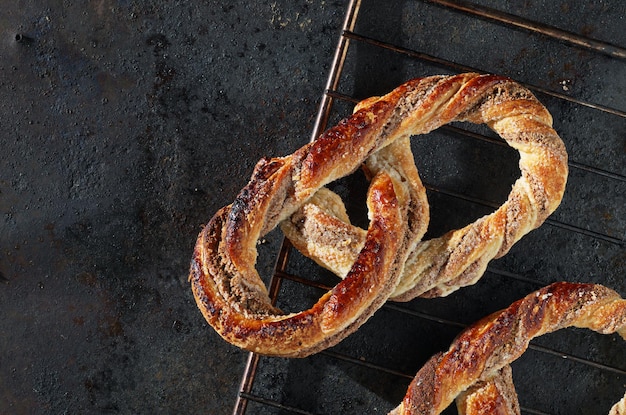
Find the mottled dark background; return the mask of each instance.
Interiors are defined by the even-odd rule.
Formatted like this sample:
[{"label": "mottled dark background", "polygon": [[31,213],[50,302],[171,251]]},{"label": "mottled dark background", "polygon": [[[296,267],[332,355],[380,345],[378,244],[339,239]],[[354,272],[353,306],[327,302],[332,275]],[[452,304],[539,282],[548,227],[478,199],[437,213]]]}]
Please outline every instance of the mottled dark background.
[{"label": "mottled dark background", "polygon": [[[0,414],[230,414],[234,405],[247,354],[224,342],[204,321],[194,302],[186,277],[196,235],[216,210],[232,201],[260,157],[287,155],[309,141],[349,1],[304,0],[259,2],[92,0],[82,1],[27,0],[2,3],[0,18]],[[412,375],[430,355],[445,348],[462,327],[553,280],[600,282],[626,296],[626,58],[625,3],[577,0],[473,1],[602,44],[595,48],[450,9],[426,0],[363,1],[329,116],[331,123],[350,113],[353,101],[382,93],[413,77],[474,70],[504,74],[528,85],[548,108],[570,155],[570,175],[563,203],[547,223],[518,242],[507,256],[492,263],[481,281],[446,298],[387,305],[356,333],[333,349],[306,359],[260,359],[246,414],[339,414],[386,413],[399,402]],[[583,330],[568,330],[539,339],[512,368],[524,414],[605,414],[626,388],[626,348],[618,336],[602,336]],[[514,150],[498,144],[485,128],[457,125],[411,141],[416,161],[428,189],[431,216],[428,238],[468,223],[502,203],[519,173]],[[319,298],[321,290],[285,278],[278,302],[287,311],[297,311]],[[293,253],[286,271],[325,284],[334,284],[336,279]],[[353,211],[363,214],[363,179],[359,175],[336,184]],[[270,276],[281,234],[273,231],[259,246],[259,270],[264,279]],[[491,141],[475,140],[474,133],[486,135]],[[618,46],[612,56],[607,45]]]}]

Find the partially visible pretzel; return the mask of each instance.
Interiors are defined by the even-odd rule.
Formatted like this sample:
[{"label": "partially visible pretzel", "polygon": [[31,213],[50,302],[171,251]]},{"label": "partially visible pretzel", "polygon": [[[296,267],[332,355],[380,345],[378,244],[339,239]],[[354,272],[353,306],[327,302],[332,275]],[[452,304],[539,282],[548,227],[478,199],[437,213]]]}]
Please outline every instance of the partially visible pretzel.
[{"label": "partially visible pretzel", "polygon": [[[232,204],[220,210],[199,235],[191,264],[190,279],[197,304],[207,320],[223,338],[237,346],[263,354],[287,356],[305,356],[335,344],[355,330],[393,294],[396,299],[411,298],[428,288],[434,296],[447,290],[433,281],[472,281],[481,275],[490,259],[503,254],[524,234],[540,225],[560,203],[567,176],[567,155],[562,142],[551,126],[551,116],[529,91],[506,78],[492,75],[463,74],[455,76],[437,76],[409,81],[383,97],[368,100],[351,116],[290,156],[259,161],[250,181]],[[372,182],[369,193],[370,226],[347,266],[347,277],[308,310],[285,315],[274,307],[255,268],[257,240],[295,212],[325,185],[356,170],[363,163]],[[416,246],[424,232],[428,217],[424,193],[411,156],[408,140],[411,135],[423,134],[453,121],[486,123],[519,151],[521,176],[503,207],[459,232]],[[397,285],[403,272],[402,286]],[[406,261],[411,251],[414,259]]]},{"label": "partially visible pretzel", "polygon": [[[390,415],[430,415],[439,414],[460,394],[477,382],[490,380],[525,351],[532,338],[567,327],[587,328],[603,334],[617,333],[626,340],[626,302],[617,292],[600,285],[568,283],[556,283],[537,291],[514,303],[510,307],[485,318],[463,331],[454,341],[447,352],[435,355],[423,366],[412,381],[402,402]],[[620,414],[624,405],[623,400],[612,409],[612,414]]]}]

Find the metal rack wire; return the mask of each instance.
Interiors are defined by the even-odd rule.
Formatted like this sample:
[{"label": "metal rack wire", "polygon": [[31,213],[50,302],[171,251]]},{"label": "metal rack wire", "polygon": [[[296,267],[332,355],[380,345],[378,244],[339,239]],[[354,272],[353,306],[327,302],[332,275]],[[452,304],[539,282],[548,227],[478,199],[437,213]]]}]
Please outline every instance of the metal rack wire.
[{"label": "metal rack wire", "polygon": [[[464,326],[494,307],[505,305],[529,291],[557,279],[569,277],[556,273],[580,270],[576,277],[606,284],[626,295],[626,285],[622,278],[626,260],[625,251],[624,194],[626,190],[626,175],[617,132],[608,152],[613,155],[603,162],[601,156],[586,157],[586,145],[565,142],[575,148],[570,167],[574,180],[573,189],[564,201],[563,211],[548,220],[541,236],[533,237],[507,259],[490,264],[488,271],[490,282],[481,287],[467,287],[468,293],[451,305],[450,299],[421,301],[405,304],[387,303],[381,311],[381,318],[353,336],[358,338],[309,358],[289,370],[298,374],[288,377],[283,369],[293,364],[283,359],[265,358],[250,352],[233,414],[258,413],[302,414],[325,413],[385,413],[396,405],[416,370],[431,353],[444,347]],[[606,413],[607,402],[618,400],[626,385],[626,354],[614,338],[599,340],[595,334],[566,333],[531,343],[528,359],[513,370],[522,373],[516,381],[523,414],[559,414],[562,402],[569,398],[553,396],[576,393],[578,388],[558,382],[559,372],[552,380],[544,378],[549,368],[532,378],[538,366],[553,367],[568,377],[584,373],[589,379],[582,389],[597,385],[587,398],[599,413]],[[359,30],[359,17],[370,4],[363,0],[352,0],[349,5],[311,138],[315,139],[333,120],[347,115],[350,106],[371,92],[358,86],[381,72],[355,74],[361,49],[368,49],[370,57],[382,53],[409,62],[409,73],[417,63],[448,72],[496,72],[498,68],[469,65]],[[511,13],[472,3],[437,0],[398,2],[398,7],[433,7],[442,12],[467,18],[470,25],[492,24],[520,34],[528,43],[538,38],[583,55],[602,56],[602,65],[609,61],[626,80],[626,48]],[[585,116],[601,128],[626,127],[626,101],[598,102],[584,93],[574,93],[566,74],[556,84],[560,89],[551,88],[543,79],[516,79],[547,102],[555,118]],[[328,290],[333,279],[315,276],[286,240],[280,250],[269,288],[271,298],[279,302],[282,291],[310,290],[312,299],[321,290]],[[474,206],[475,215],[499,206],[497,199],[466,191],[463,186],[452,187],[437,178],[445,174],[431,166],[433,179],[425,178],[430,199],[447,214],[445,207],[451,202]],[[439,134],[447,139],[494,147],[507,147],[500,139],[481,131],[446,125]],[[462,315],[473,298],[487,298],[495,302]],[[415,344],[415,359],[407,351],[412,347],[394,347],[427,335],[428,345]],[[602,191],[606,200],[591,207],[577,200],[590,198]],[[542,264],[554,249],[553,244],[559,244],[560,257],[547,265]],[[533,383],[544,381],[554,389],[539,394]],[[571,264],[561,263],[570,256],[568,251],[581,247],[581,258],[571,257]],[[359,344],[374,337],[377,343],[373,352]],[[337,388],[319,386],[327,376]],[[552,396],[555,402],[549,405],[541,405],[546,396]],[[397,63],[383,62],[382,66],[403,67]],[[351,387],[355,389],[353,396],[344,397]],[[549,275],[541,277],[545,267]],[[588,409],[577,407],[584,414]]]}]

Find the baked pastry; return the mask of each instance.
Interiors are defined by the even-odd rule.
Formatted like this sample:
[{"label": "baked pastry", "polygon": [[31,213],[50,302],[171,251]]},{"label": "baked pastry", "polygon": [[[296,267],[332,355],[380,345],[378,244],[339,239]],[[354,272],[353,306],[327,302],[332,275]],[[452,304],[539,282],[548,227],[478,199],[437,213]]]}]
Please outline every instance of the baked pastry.
[{"label": "baked pastry", "polygon": [[[250,182],[233,203],[217,212],[198,237],[191,265],[190,279],[197,304],[207,320],[223,338],[239,347],[267,355],[302,357],[330,347],[349,335],[368,319],[388,298],[395,288],[408,254],[425,233],[428,222],[428,207],[424,188],[419,178],[410,151],[408,136],[388,138],[389,143],[381,143],[381,130],[387,125],[377,117],[389,118],[394,107],[383,103],[361,112],[328,131],[316,141],[302,148],[292,155],[280,159],[262,160],[256,167]],[[254,267],[256,259],[256,241],[294,211],[325,184],[358,168],[365,156],[377,149],[365,170],[371,178],[368,199],[370,223],[364,242],[344,279],[309,309],[298,313],[284,314],[273,306],[265,288]],[[361,159],[353,160],[341,155],[362,152]]]},{"label": "baked pastry", "polygon": [[[218,211],[198,236],[190,268],[190,282],[198,306],[208,322],[224,339],[242,348],[266,355],[305,356],[335,344],[358,328],[391,296],[400,301],[420,295],[443,295],[455,287],[475,281],[483,272],[490,258],[504,254],[523,235],[541,224],[560,202],[567,177],[567,156],[563,143],[551,126],[551,116],[529,91],[507,78],[492,75],[462,74],[454,76],[436,76],[409,81],[386,95],[364,101],[351,116],[289,156],[262,160],[256,166],[250,181],[231,204]],[[325,185],[352,172],[362,165],[371,181],[368,197],[370,221],[368,230],[360,232],[360,238],[342,272],[345,278],[309,309],[294,313],[283,313],[272,304],[265,287],[255,268],[257,240],[289,217],[296,230],[301,224],[291,216],[314,197],[326,200],[315,205],[328,213],[334,203],[328,191],[322,190]],[[428,212],[425,194],[410,152],[409,136],[426,133],[452,121],[486,123],[520,152],[521,177],[515,184],[507,202],[494,213],[461,230],[425,243],[418,244],[426,229]],[[335,255],[338,240],[350,248],[352,241],[340,223],[326,228],[322,220],[314,234],[318,241],[327,236],[328,253]]]},{"label": "baked pastry", "polygon": [[[390,415],[429,414],[439,414],[457,397],[477,382],[490,381],[496,376],[500,376],[500,370],[518,358],[526,349],[532,338],[567,327],[587,328],[603,334],[617,333],[626,340],[626,301],[614,291],[601,285],[560,282],[556,283],[530,294],[507,308],[491,315],[464,330],[454,341],[446,352],[435,355],[420,369],[411,383],[402,402]],[[623,401],[614,407],[613,413],[623,412]]]}]

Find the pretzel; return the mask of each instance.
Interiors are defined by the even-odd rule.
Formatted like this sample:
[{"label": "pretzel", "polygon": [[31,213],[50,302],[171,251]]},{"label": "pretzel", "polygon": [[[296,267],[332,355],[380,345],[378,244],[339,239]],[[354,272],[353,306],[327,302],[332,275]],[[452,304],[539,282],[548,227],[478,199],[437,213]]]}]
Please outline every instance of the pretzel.
[{"label": "pretzel", "polygon": [[[456,404],[459,415],[519,415],[521,414],[516,391],[513,383],[511,369],[509,365],[505,365],[495,376],[488,380],[484,381],[479,381],[457,396],[456,400]],[[611,408],[608,415],[626,415],[626,392],[623,398]]]},{"label": "pretzel", "polygon": [[[505,309],[487,317],[466,329],[454,340],[447,352],[436,354],[420,369],[411,383],[401,404],[392,411],[389,415],[407,415],[411,414],[430,415],[439,414],[463,391],[480,381],[489,381],[524,352],[532,338],[567,327],[586,328],[604,334],[617,333],[626,340],[626,302],[615,291],[600,285],[562,282],[553,284],[528,295]],[[624,404],[623,400],[612,409],[612,414],[624,413]]]},{"label": "pretzel", "polygon": [[[391,296],[399,300],[415,297],[414,293],[440,295],[451,289],[445,285],[450,281],[466,283],[480,277],[491,257],[505,254],[520,237],[541,224],[561,201],[567,175],[567,156],[563,143],[551,126],[552,117],[530,92],[507,78],[492,75],[462,74],[455,76],[436,76],[409,81],[383,97],[366,100],[352,115],[288,157],[262,159],[256,166],[250,181],[231,204],[219,210],[199,234],[191,263],[189,278],[197,305],[210,325],[226,340],[242,348],[262,354],[299,357],[308,355],[335,344],[358,328]],[[363,164],[367,175],[372,180],[368,191],[369,227],[357,245],[340,229],[331,227],[317,235],[331,234],[329,246],[339,241],[354,251],[344,270],[345,278],[307,310],[286,314],[274,307],[255,268],[257,240],[287,218],[298,227],[291,216],[327,184],[356,170]],[[464,229],[418,245],[428,223],[428,211],[423,188],[410,154],[409,136],[426,133],[453,121],[486,123],[520,152],[521,177],[514,185],[508,200],[501,208]],[[317,196],[324,199],[329,193],[323,190]]]}]

